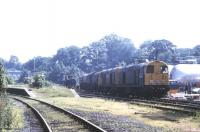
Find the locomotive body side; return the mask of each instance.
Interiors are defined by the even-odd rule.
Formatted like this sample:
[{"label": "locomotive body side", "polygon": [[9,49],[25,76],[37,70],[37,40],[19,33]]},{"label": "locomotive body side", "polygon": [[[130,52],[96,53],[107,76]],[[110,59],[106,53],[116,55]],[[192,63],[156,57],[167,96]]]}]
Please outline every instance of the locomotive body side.
[{"label": "locomotive body side", "polygon": [[93,90],[92,89],[93,85],[91,84],[93,84],[92,80],[94,75],[94,73],[90,73],[90,74],[82,76],[79,80],[80,84],[80,89],[87,91]]},{"label": "locomotive body side", "polygon": [[84,83],[84,89],[85,89],[91,92],[94,92],[106,94],[110,94],[120,96],[127,96],[148,97],[160,97],[166,94],[169,89],[168,86],[168,71],[166,63],[159,61],[154,61],[152,62],[140,64],[136,64],[124,67],[117,67],[113,69],[110,69],[87,75]]}]

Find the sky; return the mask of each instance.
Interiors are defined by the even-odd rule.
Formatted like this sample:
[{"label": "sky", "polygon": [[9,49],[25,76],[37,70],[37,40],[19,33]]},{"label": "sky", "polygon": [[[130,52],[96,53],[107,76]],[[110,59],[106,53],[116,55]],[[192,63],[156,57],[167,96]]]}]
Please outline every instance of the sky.
[{"label": "sky", "polygon": [[199,6],[200,2],[199,0],[0,0],[0,57],[9,60],[10,55],[16,55],[22,63],[36,56],[51,56],[55,55],[58,49],[73,45],[80,47],[87,46],[92,42],[97,41],[109,34],[114,33],[122,37],[131,38],[136,48],[146,40],[165,39],[169,40],[179,48],[193,48],[195,45],[200,44],[200,18],[199,16],[200,10]]}]

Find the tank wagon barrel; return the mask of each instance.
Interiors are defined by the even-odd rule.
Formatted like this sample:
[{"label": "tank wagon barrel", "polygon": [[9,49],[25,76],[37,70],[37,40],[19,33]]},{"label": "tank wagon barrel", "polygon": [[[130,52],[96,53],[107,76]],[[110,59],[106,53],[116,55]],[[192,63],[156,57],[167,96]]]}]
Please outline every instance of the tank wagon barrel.
[{"label": "tank wagon barrel", "polygon": [[118,67],[111,69],[104,70],[99,72],[95,72],[84,76],[80,79],[80,89],[84,90],[88,92],[93,92],[106,94],[110,94],[118,96],[127,96],[148,97],[161,97],[165,95],[169,89],[168,71],[168,67],[167,64],[161,61],[152,61],[152,62],[130,65],[123,67]]},{"label": "tank wagon barrel", "polygon": [[[170,73],[170,80],[171,78],[170,85],[170,89],[174,90],[176,92],[181,92],[186,91],[184,92],[190,93],[192,92],[196,93],[200,93],[200,89],[199,91],[200,85],[200,64],[178,64],[174,66],[173,67]],[[193,91],[193,89],[196,89],[197,91],[195,92],[195,90]]]}]

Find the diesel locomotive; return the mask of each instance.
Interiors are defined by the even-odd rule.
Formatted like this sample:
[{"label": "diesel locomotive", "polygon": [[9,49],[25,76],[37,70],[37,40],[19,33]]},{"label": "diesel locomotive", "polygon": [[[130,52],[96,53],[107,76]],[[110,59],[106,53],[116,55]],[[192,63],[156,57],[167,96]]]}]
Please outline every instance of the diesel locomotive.
[{"label": "diesel locomotive", "polygon": [[91,73],[80,78],[80,88],[81,90],[94,93],[109,94],[117,96],[141,97],[149,98],[154,97],[161,97],[165,95],[169,90],[168,68],[167,64],[165,62],[159,61],[154,61],[150,62],[130,65],[123,67],[118,67],[111,69],[109,69],[98,72]]}]

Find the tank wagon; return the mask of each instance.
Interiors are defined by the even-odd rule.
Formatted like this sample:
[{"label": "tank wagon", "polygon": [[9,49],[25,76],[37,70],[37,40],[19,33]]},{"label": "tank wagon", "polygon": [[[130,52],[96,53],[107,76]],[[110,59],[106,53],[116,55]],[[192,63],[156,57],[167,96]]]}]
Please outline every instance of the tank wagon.
[{"label": "tank wagon", "polygon": [[[171,71],[170,73],[170,77],[172,80],[176,80],[178,82],[177,87],[178,90],[181,91],[186,91],[187,87],[196,88],[200,88],[200,64],[179,64],[175,66],[174,66]],[[190,86],[187,85],[192,85]]]},{"label": "tank wagon", "polygon": [[111,94],[117,96],[148,97],[162,97],[168,92],[169,88],[168,72],[168,68],[167,64],[161,61],[152,61],[152,62],[137,64],[127,66],[123,67],[118,67],[111,69],[104,70],[99,72],[95,72],[84,76],[80,78],[80,89],[88,92],[92,92],[106,94]]}]

